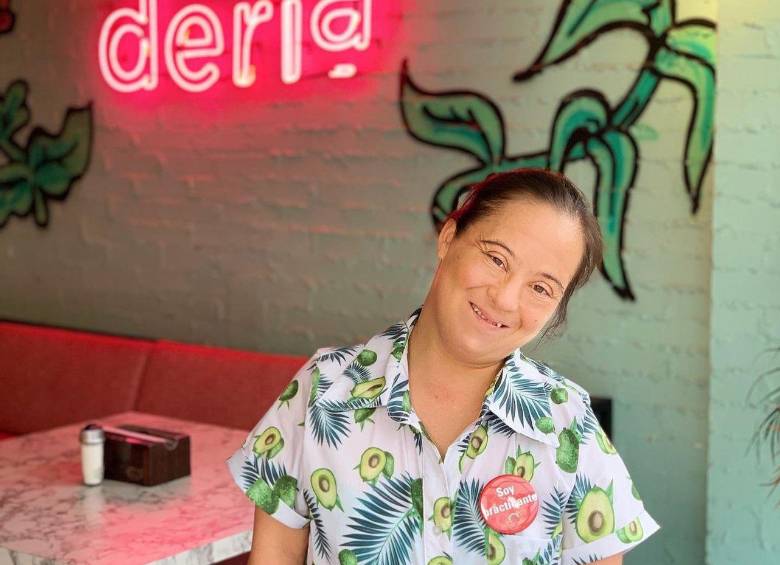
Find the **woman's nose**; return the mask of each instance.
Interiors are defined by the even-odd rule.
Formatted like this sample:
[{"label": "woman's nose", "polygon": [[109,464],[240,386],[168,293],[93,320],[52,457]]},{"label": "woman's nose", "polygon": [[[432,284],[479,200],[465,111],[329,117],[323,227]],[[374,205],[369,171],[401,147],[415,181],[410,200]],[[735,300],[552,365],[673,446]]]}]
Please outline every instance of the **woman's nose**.
[{"label": "woman's nose", "polygon": [[521,280],[505,279],[500,282],[489,286],[488,291],[488,296],[494,306],[498,310],[497,314],[510,314],[514,317],[521,313],[523,294],[523,288]]}]

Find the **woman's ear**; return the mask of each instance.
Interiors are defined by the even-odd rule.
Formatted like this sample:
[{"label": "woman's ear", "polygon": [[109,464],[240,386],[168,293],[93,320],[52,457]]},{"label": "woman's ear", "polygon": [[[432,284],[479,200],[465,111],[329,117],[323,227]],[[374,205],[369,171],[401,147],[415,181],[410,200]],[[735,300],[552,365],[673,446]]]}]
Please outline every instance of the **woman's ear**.
[{"label": "woman's ear", "polygon": [[437,254],[439,261],[443,260],[456,234],[457,227],[454,219],[448,219],[440,231],[438,236],[437,247]]}]

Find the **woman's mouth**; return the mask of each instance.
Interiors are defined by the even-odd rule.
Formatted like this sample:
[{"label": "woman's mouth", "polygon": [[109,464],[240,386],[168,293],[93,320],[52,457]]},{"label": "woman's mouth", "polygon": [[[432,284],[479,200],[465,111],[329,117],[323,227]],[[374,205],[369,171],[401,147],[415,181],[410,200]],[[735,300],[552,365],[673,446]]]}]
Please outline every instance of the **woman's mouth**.
[{"label": "woman's mouth", "polygon": [[471,308],[477,318],[488,326],[498,329],[509,327],[506,325],[499,321],[494,320],[488,316],[483,312],[473,303],[469,302]]}]

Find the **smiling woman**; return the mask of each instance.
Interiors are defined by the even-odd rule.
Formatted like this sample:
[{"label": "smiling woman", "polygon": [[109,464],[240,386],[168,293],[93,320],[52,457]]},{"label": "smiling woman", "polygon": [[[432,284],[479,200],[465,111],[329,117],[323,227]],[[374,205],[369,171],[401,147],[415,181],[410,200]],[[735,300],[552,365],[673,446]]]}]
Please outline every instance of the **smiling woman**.
[{"label": "smiling woman", "polygon": [[531,563],[535,565],[620,564],[621,555],[660,528],[646,511],[624,463],[594,416],[586,390],[522,353],[522,345],[563,325],[571,293],[583,286],[601,260],[600,229],[581,192],[563,174],[526,169],[491,175],[472,189],[464,204],[445,221],[437,240],[438,265],[423,305],[408,318],[357,346],[318,350],[298,374],[276,408],[265,414],[227,463],[236,481],[257,506],[251,563],[302,563],[420,565]]}]

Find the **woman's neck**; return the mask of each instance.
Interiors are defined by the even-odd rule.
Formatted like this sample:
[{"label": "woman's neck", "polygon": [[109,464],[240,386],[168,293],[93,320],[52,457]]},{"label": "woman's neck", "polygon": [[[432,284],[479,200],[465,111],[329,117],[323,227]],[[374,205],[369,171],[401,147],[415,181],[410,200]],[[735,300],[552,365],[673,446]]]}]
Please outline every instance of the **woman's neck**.
[{"label": "woman's neck", "polygon": [[407,357],[410,383],[413,388],[426,394],[431,394],[441,400],[453,400],[467,402],[481,402],[484,393],[501,367],[501,361],[491,365],[475,365],[456,358],[447,348],[443,342],[433,319],[428,316],[428,312],[424,307],[410,334]]}]

